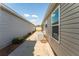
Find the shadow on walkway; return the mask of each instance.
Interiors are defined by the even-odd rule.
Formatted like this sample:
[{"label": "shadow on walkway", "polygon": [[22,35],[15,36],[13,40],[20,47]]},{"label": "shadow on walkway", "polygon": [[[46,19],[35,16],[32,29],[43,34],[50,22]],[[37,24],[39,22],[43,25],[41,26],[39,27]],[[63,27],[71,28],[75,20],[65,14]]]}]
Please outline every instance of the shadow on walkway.
[{"label": "shadow on walkway", "polygon": [[36,42],[37,41],[25,41],[22,45],[15,49],[9,56],[33,56],[34,49]]},{"label": "shadow on walkway", "polygon": [[30,36],[30,37],[26,39],[26,41],[17,48],[10,54],[8,55],[11,56],[54,56],[53,51],[51,49],[49,44],[46,40],[46,39],[41,31],[40,32],[36,31],[35,33]]}]

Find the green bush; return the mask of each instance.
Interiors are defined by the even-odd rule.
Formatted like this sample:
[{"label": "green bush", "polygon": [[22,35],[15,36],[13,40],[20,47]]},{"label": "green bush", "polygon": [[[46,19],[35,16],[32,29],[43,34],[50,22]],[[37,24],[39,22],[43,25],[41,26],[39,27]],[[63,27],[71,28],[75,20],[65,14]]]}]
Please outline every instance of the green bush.
[{"label": "green bush", "polygon": [[28,33],[27,36],[30,36],[31,34],[32,33]]},{"label": "green bush", "polygon": [[31,33],[29,33],[25,35],[24,34],[23,39],[25,39],[31,35]]},{"label": "green bush", "polygon": [[34,33],[36,31],[31,32]]},{"label": "green bush", "polygon": [[17,37],[13,39],[12,42],[14,44],[19,44],[23,42],[24,41],[23,37]]},{"label": "green bush", "polygon": [[31,33],[29,33],[21,37],[17,37],[12,40],[12,44],[19,44],[25,41],[25,39],[31,35]]},{"label": "green bush", "polygon": [[23,39],[25,39],[29,36],[25,35],[24,34]]}]

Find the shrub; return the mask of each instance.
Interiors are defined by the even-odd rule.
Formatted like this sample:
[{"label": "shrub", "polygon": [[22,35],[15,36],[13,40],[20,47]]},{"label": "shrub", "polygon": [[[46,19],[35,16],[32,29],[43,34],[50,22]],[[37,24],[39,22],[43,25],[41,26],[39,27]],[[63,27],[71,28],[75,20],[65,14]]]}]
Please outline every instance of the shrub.
[{"label": "shrub", "polygon": [[24,34],[23,39],[25,39],[31,35],[31,33],[29,33],[25,35]]},{"label": "shrub", "polygon": [[36,31],[31,32],[34,33]]},{"label": "shrub", "polygon": [[24,41],[23,37],[17,37],[12,40],[12,44],[19,44],[23,42]]},{"label": "shrub", "polygon": [[26,38],[32,34],[30,33],[27,34],[21,37],[17,37],[12,40],[12,44],[19,44],[25,41]]},{"label": "shrub", "polygon": [[29,36],[25,35],[24,34],[23,39],[25,39]]},{"label": "shrub", "polygon": [[30,36],[31,34],[32,33],[28,33],[27,36]]}]

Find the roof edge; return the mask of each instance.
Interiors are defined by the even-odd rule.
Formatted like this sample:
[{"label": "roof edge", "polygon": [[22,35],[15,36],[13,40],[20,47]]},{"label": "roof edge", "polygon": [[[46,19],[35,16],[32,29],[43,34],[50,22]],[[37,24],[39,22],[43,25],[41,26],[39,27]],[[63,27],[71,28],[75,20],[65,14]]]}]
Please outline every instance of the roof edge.
[{"label": "roof edge", "polygon": [[41,25],[42,25],[43,27],[44,23],[50,15],[52,12],[53,10],[54,12],[54,10],[57,6],[59,3],[50,3],[49,5],[46,13]]},{"label": "roof edge", "polygon": [[33,25],[34,27],[35,25],[34,24],[30,22],[26,19],[24,19],[26,18],[22,16],[10,8],[4,4],[2,3],[0,3],[0,8],[2,8],[9,12],[17,17],[22,19],[22,20],[27,22]]}]

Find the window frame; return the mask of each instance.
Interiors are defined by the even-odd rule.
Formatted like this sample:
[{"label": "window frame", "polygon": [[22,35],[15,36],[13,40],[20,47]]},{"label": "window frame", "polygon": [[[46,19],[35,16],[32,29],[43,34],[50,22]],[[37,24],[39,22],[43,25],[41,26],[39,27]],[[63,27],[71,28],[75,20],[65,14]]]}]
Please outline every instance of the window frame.
[{"label": "window frame", "polygon": [[[54,26],[58,26],[59,27],[58,34],[59,32],[58,39],[58,40],[55,38],[53,36],[51,37],[55,39],[54,40],[58,42],[59,44],[60,42],[60,5],[59,5],[54,9],[56,10],[52,11],[51,16],[51,27]],[[52,15],[58,8],[59,13],[58,22],[58,24],[52,25]],[[53,29],[52,28],[52,30],[53,30]],[[53,31],[52,32],[53,34]]]}]

